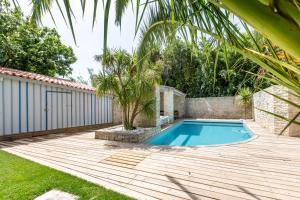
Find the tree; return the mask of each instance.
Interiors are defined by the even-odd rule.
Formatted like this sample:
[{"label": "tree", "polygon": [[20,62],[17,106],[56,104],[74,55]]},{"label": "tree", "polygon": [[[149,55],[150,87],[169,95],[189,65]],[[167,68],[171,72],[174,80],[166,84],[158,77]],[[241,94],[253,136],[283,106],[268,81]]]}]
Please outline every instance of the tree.
[{"label": "tree", "polygon": [[270,86],[266,80],[257,78],[256,74],[260,73],[261,69],[259,66],[247,59],[243,58],[243,56],[229,49],[225,52],[223,48],[215,47],[215,41],[202,39],[201,48],[196,50],[191,43],[177,39],[168,43],[162,54],[162,59],[164,67],[164,72],[162,76],[163,82],[166,85],[174,87],[186,93],[188,97],[226,96],[236,95],[239,88],[245,87],[249,87],[253,90]]},{"label": "tree", "polygon": [[6,4],[1,3],[0,22],[0,66],[22,70],[52,76],[61,76],[65,77],[71,74],[72,68],[69,66],[77,60],[71,48],[66,46],[60,41],[60,37],[55,29],[43,28],[38,27],[28,19],[23,16],[22,12],[18,9],[12,9]]},{"label": "tree", "polygon": [[221,0],[218,6],[226,8],[240,17],[252,26],[256,30],[265,36],[272,41],[277,43],[280,47],[299,60],[300,60],[300,48],[298,44],[300,43],[300,0],[289,1],[291,0],[282,0],[275,3],[275,2],[267,0],[251,0],[247,1],[231,0]]},{"label": "tree", "polygon": [[123,115],[123,124],[125,129],[130,130],[134,129],[134,121],[139,114],[143,113],[150,118],[154,116],[155,112],[155,104],[154,89],[159,80],[160,68],[158,64],[149,60],[146,64],[147,66],[142,68],[138,68],[136,57],[131,55],[124,50],[114,50],[112,51],[108,51],[104,54],[96,57],[97,60],[101,61],[103,69],[97,76],[94,76],[94,80],[97,85],[96,89],[97,95],[110,94],[114,96],[114,100],[120,105]]},{"label": "tree", "polygon": [[[247,23],[260,33],[284,50],[289,55],[300,61],[300,49],[299,45],[300,39],[300,0],[283,0],[279,1],[259,0],[239,1],[241,0],[212,0],[178,1],[170,0],[147,1],[143,4],[138,0],[136,4],[131,6],[136,6],[136,32],[141,27],[142,38],[140,48],[140,59],[144,55],[147,50],[147,45],[155,40],[160,42],[167,32],[174,32],[174,29],[180,29],[185,38],[189,32],[191,40],[197,39],[199,32],[207,34],[223,43],[222,45],[228,44],[233,48],[248,58],[269,71],[268,78],[271,78],[274,83],[284,85],[300,95],[299,66],[292,63],[286,64],[278,61],[278,59],[262,55],[259,48],[255,51],[245,48],[245,40],[241,35],[239,29],[232,23],[231,18],[232,13],[240,17],[246,30],[249,29]],[[45,11],[50,11],[52,5],[56,1],[52,0],[38,0],[33,2],[34,6],[33,18],[39,21]],[[115,0],[116,10],[115,23],[121,27],[122,17],[128,6],[133,1]],[[104,11],[104,51],[107,46],[107,39],[109,12],[111,7],[112,0],[106,0],[103,4],[105,8]],[[75,33],[73,27],[72,8],[69,0],[63,2],[68,17],[68,21],[75,40]],[[96,19],[98,1],[95,1],[93,12],[93,23]],[[82,12],[85,13],[85,1],[81,1],[82,5]],[[146,23],[141,23],[143,18]],[[60,8],[59,2],[56,2]]]},{"label": "tree", "polygon": [[[187,40],[191,40],[194,46],[198,47],[198,42],[203,37],[214,38],[225,49],[232,49],[258,65],[264,69],[266,73],[259,74],[260,78],[266,79],[274,84],[278,84],[290,89],[297,98],[300,98],[300,67],[298,62],[300,53],[298,44],[300,37],[299,18],[300,12],[299,5],[299,1],[294,1],[282,0],[280,6],[276,0],[275,5],[264,5],[268,1],[259,1],[255,0],[245,1],[228,0],[212,1],[199,0],[197,1],[170,1],[160,4],[161,0],[150,5],[150,13],[147,18],[141,31],[143,35],[139,46],[141,59],[145,55],[149,46],[156,42],[162,43],[167,40],[170,35],[180,34]],[[226,3],[237,6],[232,12],[236,13],[250,24],[252,23],[255,29],[266,37],[267,44],[271,52],[271,56],[261,48],[256,39],[251,32],[251,28],[242,20],[240,21],[254,46],[249,48],[249,41],[232,22],[231,18],[232,14],[226,10]],[[287,58],[291,57],[294,59],[289,59],[281,60],[273,47],[275,43],[283,50]],[[281,119],[300,125],[300,122],[296,120],[300,113],[300,111],[291,119],[281,116]],[[287,99],[274,95],[278,98],[300,109],[300,105]],[[277,24],[274,19],[278,19],[281,22]],[[289,7],[292,12],[288,13]],[[277,12],[281,10],[286,13]],[[239,5],[242,11],[240,12]],[[291,125],[288,122],[287,126]],[[284,8],[282,4],[287,7]],[[262,16],[261,18],[256,16]]]},{"label": "tree", "polygon": [[75,77],[77,78],[71,77],[70,78],[71,81],[83,84],[88,85],[88,81],[84,79],[84,77],[80,75],[80,76]]},{"label": "tree", "polygon": [[95,87],[97,86],[97,84],[95,80],[97,78],[97,74],[95,72],[93,68],[89,68],[86,70],[88,70],[90,81],[92,86]]},{"label": "tree", "polygon": [[[249,0],[245,1],[237,0],[207,0],[185,1],[164,0],[152,1],[147,1],[143,4],[138,0],[136,4],[136,30],[141,29],[142,36],[139,55],[140,59],[146,54],[149,45],[153,45],[153,41],[160,42],[164,41],[165,36],[171,34],[175,35],[176,31],[180,31],[185,38],[189,38],[193,41],[198,39],[199,34],[206,34],[218,40],[222,46],[228,47],[233,49],[259,65],[267,71],[263,77],[272,81],[273,83],[282,85],[293,91],[298,98],[300,94],[300,73],[299,64],[295,63],[282,62],[274,53],[270,56],[266,56],[257,44],[255,49],[248,49],[245,40],[241,35],[239,30],[230,20],[233,13],[241,18],[246,31],[249,33],[249,29],[248,24],[273,43],[278,45],[288,55],[300,61],[300,27],[300,0],[282,0],[278,1],[260,0]],[[49,11],[54,0],[38,0],[34,2],[34,17],[41,18],[43,11]],[[116,10],[116,24],[120,26],[123,15],[128,5],[132,1],[122,0],[115,0]],[[105,8],[104,13],[104,51],[107,47],[108,20],[111,4],[111,0],[104,1]],[[69,0],[64,2],[66,13],[68,13],[68,20],[75,39],[75,33],[72,24],[72,10]],[[94,21],[97,11],[97,0],[93,9]],[[85,3],[82,3],[83,13],[85,12]],[[145,23],[141,23],[144,16],[146,16]],[[249,37],[256,43],[255,38]],[[288,100],[290,104],[295,105]],[[295,107],[300,109],[299,105]],[[188,33],[190,37],[186,37]]]}]

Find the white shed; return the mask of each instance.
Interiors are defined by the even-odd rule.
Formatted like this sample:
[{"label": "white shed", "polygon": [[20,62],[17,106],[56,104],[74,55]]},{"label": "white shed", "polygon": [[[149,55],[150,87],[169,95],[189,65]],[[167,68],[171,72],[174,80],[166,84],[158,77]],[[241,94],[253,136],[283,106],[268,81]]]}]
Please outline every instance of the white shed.
[{"label": "white shed", "polygon": [[95,95],[95,91],[93,87],[63,79],[50,77],[38,74],[6,68],[0,68],[0,137],[17,134],[24,133],[42,131],[90,125],[112,123],[112,97],[108,96],[104,96],[99,98]]}]

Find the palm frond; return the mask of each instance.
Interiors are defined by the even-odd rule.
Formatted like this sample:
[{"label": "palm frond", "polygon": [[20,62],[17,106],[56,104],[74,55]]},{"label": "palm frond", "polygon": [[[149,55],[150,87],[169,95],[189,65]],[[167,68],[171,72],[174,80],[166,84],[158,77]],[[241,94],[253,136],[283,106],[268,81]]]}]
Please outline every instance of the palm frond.
[{"label": "palm frond", "polygon": [[[296,116],[297,116],[296,118],[295,116],[292,120],[286,117],[283,116],[269,111],[262,109],[256,107],[255,109],[259,110],[268,114],[276,117],[287,122],[291,122],[295,124],[300,125],[300,122],[295,119],[297,119],[298,115],[298,112]],[[290,125],[291,123],[287,124]],[[286,126],[285,129],[287,128]]]},{"label": "palm frond", "polygon": [[[93,29],[96,21],[97,8],[98,4],[98,0],[94,0],[93,16],[93,18],[92,25]],[[84,15],[85,6],[85,2],[83,2],[82,6],[84,6],[83,9],[83,13]]]},{"label": "palm frond", "polygon": [[121,27],[122,18],[130,1],[131,0],[116,0],[115,5],[115,12],[116,14],[115,19],[115,23],[116,25]]},{"label": "palm frond", "polygon": [[103,48],[104,52],[106,52],[107,46],[107,42],[108,28],[109,12],[110,12],[111,0],[107,0],[105,5],[104,12],[104,38],[103,42],[104,40]]}]

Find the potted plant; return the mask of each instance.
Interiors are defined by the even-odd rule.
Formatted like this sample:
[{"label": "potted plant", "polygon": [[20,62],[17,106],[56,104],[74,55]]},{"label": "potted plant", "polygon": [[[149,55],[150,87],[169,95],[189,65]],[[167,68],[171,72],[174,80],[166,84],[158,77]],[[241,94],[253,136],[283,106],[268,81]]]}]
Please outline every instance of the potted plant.
[{"label": "potted plant", "polygon": [[241,88],[238,92],[239,101],[240,105],[244,106],[244,117],[246,120],[247,108],[251,103],[252,101],[252,96],[253,94],[249,87],[243,87],[245,88]]},{"label": "potted plant", "polygon": [[131,55],[124,50],[118,49],[113,51],[109,50],[104,54],[96,57],[96,60],[101,61],[103,68],[102,72],[96,76],[94,81],[97,85],[96,90],[97,95],[109,94],[113,95],[114,99],[120,106],[122,111],[123,125],[126,130],[130,130],[135,129],[134,124],[135,119],[139,114],[144,113],[148,118],[152,118],[155,114],[155,108],[156,104],[154,94],[154,90],[160,79],[160,75],[161,71],[159,65],[154,61],[150,59],[144,63],[143,67],[138,66],[138,63],[135,55]]}]

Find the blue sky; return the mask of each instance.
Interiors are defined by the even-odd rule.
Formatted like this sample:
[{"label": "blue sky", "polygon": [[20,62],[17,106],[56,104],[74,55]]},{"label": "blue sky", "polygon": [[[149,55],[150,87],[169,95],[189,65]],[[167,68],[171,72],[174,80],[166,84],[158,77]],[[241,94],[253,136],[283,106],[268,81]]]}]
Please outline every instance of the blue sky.
[{"label": "blue sky", "polygon": [[[72,7],[75,14],[76,20],[74,23],[77,41],[77,47],[75,44],[70,30],[65,24],[57,7],[55,6],[51,9],[55,19],[55,25],[49,15],[45,15],[42,22],[44,26],[55,28],[61,36],[62,43],[72,47],[77,58],[77,62],[72,65],[73,71],[73,77],[81,76],[85,79],[88,79],[88,73],[87,68],[92,68],[97,72],[101,66],[93,60],[93,55],[101,53],[103,45],[103,15],[102,2],[98,6],[98,14],[96,23],[94,28],[92,31],[92,15],[93,5],[92,1],[87,1],[86,15],[82,17],[80,2],[79,0],[72,0]],[[115,14],[114,9],[111,9],[110,16],[108,42],[109,47],[121,47],[131,52],[132,52],[138,41],[138,37],[134,41],[134,23],[135,18],[130,6],[122,22],[122,30],[120,33],[120,28],[115,26],[114,23]],[[24,14],[29,15],[31,11],[30,1],[24,0],[19,2]]]}]

